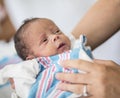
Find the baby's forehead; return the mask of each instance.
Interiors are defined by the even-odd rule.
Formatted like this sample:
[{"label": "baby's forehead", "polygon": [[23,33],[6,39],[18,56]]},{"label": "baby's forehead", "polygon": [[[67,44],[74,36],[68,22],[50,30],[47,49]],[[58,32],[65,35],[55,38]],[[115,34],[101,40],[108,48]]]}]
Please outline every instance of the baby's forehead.
[{"label": "baby's forehead", "polygon": [[25,29],[26,34],[37,32],[40,32],[38,33],[43,32],[47,32],[45,31],[49,30],[53,32],[57,29],[59,28],[57,26],[52,20],[48,19],[39,19],[32,21],[28,24],[26,26],[26,31]]},{"label": "baby's forehead", "polygon": [[46,29],[44,30],[49,29],[54,29],[59,27],[54,23],[55,22],[49,19],[37,19],[39,20],[34,23],[38,25],[36,26],[38,26],[42,29]]}]

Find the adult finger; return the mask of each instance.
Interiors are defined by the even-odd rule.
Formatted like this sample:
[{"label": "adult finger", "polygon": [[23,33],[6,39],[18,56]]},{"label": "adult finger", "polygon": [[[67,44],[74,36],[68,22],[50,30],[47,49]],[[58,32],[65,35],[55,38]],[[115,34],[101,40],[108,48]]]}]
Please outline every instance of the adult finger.
[{"label": "adult finger", "polygon": [[116,67],[116,63],[111,60],[103,60],[95,59],[93,60],[94,62],[95,63],[108,66],[114,66],[115,65]]},{"label": "adult finger", "polygon": [[83,94],[83,93],[85,89],[85,85],[86,87],[86,93],[87,91],[90,95],[90,89],[91,85],[87,85],[79,84],[74,84],[64,83],[60,83],[57,87],[58,89],[66,91],[72,92],[76,94]]},{"label": "adult finger", "polygon": [[79,59],[77,60],[65,60],[60,62],[61,65],[66,68],[74,68],[84,71],[88,72],[93,70],[93,66],[92,68],[93,64],[92,62],[91,62]]},{"label": "adult finger", "polygon": [[76,83],[87,84],[91,84],[90,80],[91,82],[92,80],[90,79],[92,79],[89,73],[82,74],[76,73],[57,73],[55,77],[59,80],[64,81],[71,83]]}]

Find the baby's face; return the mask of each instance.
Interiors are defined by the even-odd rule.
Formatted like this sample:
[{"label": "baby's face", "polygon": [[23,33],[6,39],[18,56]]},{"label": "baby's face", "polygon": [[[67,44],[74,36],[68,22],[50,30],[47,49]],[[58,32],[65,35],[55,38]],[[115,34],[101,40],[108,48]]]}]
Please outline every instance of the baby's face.
[{"label": "baby's face", "polygon": [[27,31],[27,42],[30,48],[31,52],[30,56],[31,55],[33,55],[35,57],[50,56],[61,53],[70,49],[71,45],[69,38],[63,34],[60,30],[52,21],[48,20],[37,20],[39,21],[32,22],[28,28]]}]

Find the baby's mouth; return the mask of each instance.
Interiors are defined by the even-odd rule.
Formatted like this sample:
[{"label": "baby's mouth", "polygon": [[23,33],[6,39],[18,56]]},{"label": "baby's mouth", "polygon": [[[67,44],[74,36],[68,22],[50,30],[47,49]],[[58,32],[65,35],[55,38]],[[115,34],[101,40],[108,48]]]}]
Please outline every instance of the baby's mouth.
[{"label": "baby's mouth", "polygon": [[59,49],[65,46],[65,43],[61,43],[61,45],[60,43],[57,49]]},{"label": "baby's mouth", "polygon": [[70,49],[69,48],[68,45],[64,43],[60,43],[57,49],[58,49],[58,52],[61,53],[66,51]]}]

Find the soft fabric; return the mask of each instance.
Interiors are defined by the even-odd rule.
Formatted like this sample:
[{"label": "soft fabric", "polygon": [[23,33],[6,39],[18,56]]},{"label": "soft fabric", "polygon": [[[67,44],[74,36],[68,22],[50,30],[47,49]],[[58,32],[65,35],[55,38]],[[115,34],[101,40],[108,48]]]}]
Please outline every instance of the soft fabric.
[{"label": "soft fabric", "polygon": [[10,77],[14,79],[15,85],[15,92],[13,92],[12,97],[13,98],[28,98],[29,95],[29,98],[73,98],[83,96],[83,94],[78,95],[70,93],[71,92],[62,91],[58,90],[57,87],[58,84],[65,81],[60,81],[56,80],[55,75],[58,72],[78,73],[80,73],[84,74],[85,72],[75,69],[67,69],[63,68],[60,66],[60,62],[61,60],[72,59],[78,59],[78,58],[86,60],[92,61],[92,55],[90,49],[85,47],[85,44],[86,40],[85,36],[81,35],[80,37],[81,38],[76,41],[74,40],[73,42],[73,36],[72,39],[72,50],[67,51],[61,54],[49,57],[40,57],[35,59],[22,62],[21,63],[7,66],[1,70],[0,71],[0,84],[3,84],[7,82]]},{"label": "soft fabric", "polygon": [[12,97],[13,98],[27,98],[28,96],[28,94],[32,84],[36,81],[36,76],[39,72],[40,71],[39,66],[36,60],[37,59],[32,59],[34,60],[30,60],[22,62],[17,64],[13,64],[6,66],[0,70],[0,84],[5,84],[8,80],[9,78],[13,78],[15,85],[15,92],[13,92]]},{"label": "soft fabric", "polygon": [[[39,64],[40,65],[40,69],[41,69],[39,74],[38,75],[37,79],[35,83],[32,87],[30,93],[29,98],[65,98],[69,97],[72,93],[64,91],[59,90],[57,89],[57,85],[62,82],[65,82],[63,81],[59,81],[55,78],[55,74],[58,72],[76,73],[82,73],[84,74],[85,72],[75,69],[67,69],[63,68],[60,64],[60,61],[70,59],[78,59],[78,58],[87,60],[91,60],[84,50],[81,48],[77,48],[66,52],[59,55],[48,57],[44,57],[38,58]],[[79,95],[79,97],[81,96],[83,95]],[[72,97],[75,98],[75,97],[76,96]]]},{"label": "soft fabric", "polygon": [[[11,56],[7,57],[9,56],[4,56],[1,58],[0,59],[0,70],[4,67],[10,64],[14,64],[22,61],[21,60],[16,54]],[[5,87],[9,87],[10,86],[8,81],[6,84],[0,85],[0,90],[4,89]]]}]

